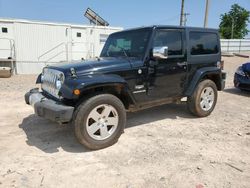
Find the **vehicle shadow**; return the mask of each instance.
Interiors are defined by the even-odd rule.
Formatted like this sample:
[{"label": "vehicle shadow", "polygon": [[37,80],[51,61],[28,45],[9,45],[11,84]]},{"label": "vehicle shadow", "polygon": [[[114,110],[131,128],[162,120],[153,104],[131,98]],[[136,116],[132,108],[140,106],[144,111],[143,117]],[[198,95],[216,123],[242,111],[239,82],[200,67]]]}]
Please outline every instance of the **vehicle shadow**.
[{"label": "vehicle shadow", "polygon": [[43,151],[47,153],[54,153],[59,152],[60,147],[61,148],[67,152],[76,153],[87,152],[89,151],[80,144],[77,141],[74,135],[73,125],[69,124],[65,124],[61,125],[50,121],[39,117],[33,114],[23,119],[22,123],[19,126],[19,128],[23,129],[27,136],[27,140],[26,143],[31,146],[34,146]]},{"label": "vehicle shadow", "polygon": [[128,116],[127,124],[126,128],[130,128],[136,126],[153,122],[165,119],[176,119],[179,117],[193,119],[191,118],[196,118],[190,113],[189,113],[187,109],[185,104],[167,104],[169,105],[164,105],[151,108],[136,112],[132,113],[128,113],[127,118]]},{"label": "vehicle shadow", "polygon": [[[34,146],[43,151],[47,153],[52,153],[59,152],[60,148],[61,148],[65,151],[73,153],[90,152],[80,144],[78,142],[75,137],[73,128],[72,124],[67,124],[61,125],[39,117],[35,115],[31,115],[25,118],[19,126],[27,135],[27,139],[26,143],[31,146]],[[171,105],[165,105],[152,108],[132,113],[128,113],[128,119],[126,128],[130,128],[144,124],[156,121],[170,118],[171,119],[176,119],[177,117],[188,118],[194,118],[186,109],[185,105],[169,104]]]},{"label": "vehicle shadow", "polygon": [[246,91],[243,91],[239,89],[235,88],[227,88],[222,91],[228,93],[242,96],[246,97],[250,97],[250,92]]}]

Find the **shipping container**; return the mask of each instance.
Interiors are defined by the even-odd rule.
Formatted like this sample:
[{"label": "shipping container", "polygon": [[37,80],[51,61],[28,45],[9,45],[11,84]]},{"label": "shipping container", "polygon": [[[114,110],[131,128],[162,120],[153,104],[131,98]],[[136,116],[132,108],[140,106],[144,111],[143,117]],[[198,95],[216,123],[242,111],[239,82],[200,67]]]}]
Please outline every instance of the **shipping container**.
[{"label": "shipping container", "polygon": [[5,66],[11,67],[16,74],[36,74],[41,72],[43,67],[51,64],[68,62],[91,59],[99,56],[101,50],[108,36],[112,33],[122,30],[122,27],[115,27],[103,26],[56,23],[15,19],[6,19],[0,18],[0,67]]}]

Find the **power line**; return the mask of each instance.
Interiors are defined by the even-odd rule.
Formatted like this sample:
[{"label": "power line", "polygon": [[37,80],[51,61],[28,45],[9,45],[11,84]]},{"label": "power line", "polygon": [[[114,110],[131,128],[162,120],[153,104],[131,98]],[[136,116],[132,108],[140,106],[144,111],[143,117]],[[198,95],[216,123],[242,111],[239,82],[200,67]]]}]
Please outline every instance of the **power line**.
[{"label": "power line", "polygon": [[153,25],[160,23],[158,24],[163,24],[161,23],[166,22],[170,20],[172,21],[178,19],[179,18],[179,14],[175,15],[171,17],[165,19],[159,20],[160,19],[151,22],[150,20],[152,26]]}]

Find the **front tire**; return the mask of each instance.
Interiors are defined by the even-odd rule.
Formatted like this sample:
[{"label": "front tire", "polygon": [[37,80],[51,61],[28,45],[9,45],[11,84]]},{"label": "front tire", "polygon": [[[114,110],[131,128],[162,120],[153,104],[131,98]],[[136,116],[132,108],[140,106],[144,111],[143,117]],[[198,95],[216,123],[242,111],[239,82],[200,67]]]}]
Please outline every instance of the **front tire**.
[{"label": "front tire", "polygon": [[126,113],[125,108],[122,102],[116,96],[109,94],[99,94],[88,99],[78,106],[77,110],[75,112],[74,124],[75,130],[75,135],[79,142],[89,149],[94,150],[101,149],[112,145],[116,143],[123,132],[126,122]]},{"label": "front tire", "polygon": [[188,100],[187,105],[190,112],[195,115],[199,117],[205,117],[211,114],[217,102],[217,97],[218,93],[217,92],[217,88],[214,82],[210,80],[204,80],[200,82],[196,88],[192,96],[188,98]]}]

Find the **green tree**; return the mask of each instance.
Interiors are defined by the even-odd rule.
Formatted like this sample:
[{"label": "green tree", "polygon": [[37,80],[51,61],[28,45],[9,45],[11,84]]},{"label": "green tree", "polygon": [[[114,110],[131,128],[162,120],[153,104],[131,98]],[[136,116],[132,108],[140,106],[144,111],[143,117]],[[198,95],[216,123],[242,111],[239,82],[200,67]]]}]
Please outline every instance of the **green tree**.
[{"label": "green tree", "polygon": [[219,28],[220,33],[222,38],[229,39],[233,38],[237,39],[241,39],[245,37],[248,33],[249,31],[247,28],[248,23],[250,22],[249,18],[250,14],[250,12],[245,9],[237,4],[235,4],[231,6],[231,10],[227,13],[221,15],[221,22]]}]

